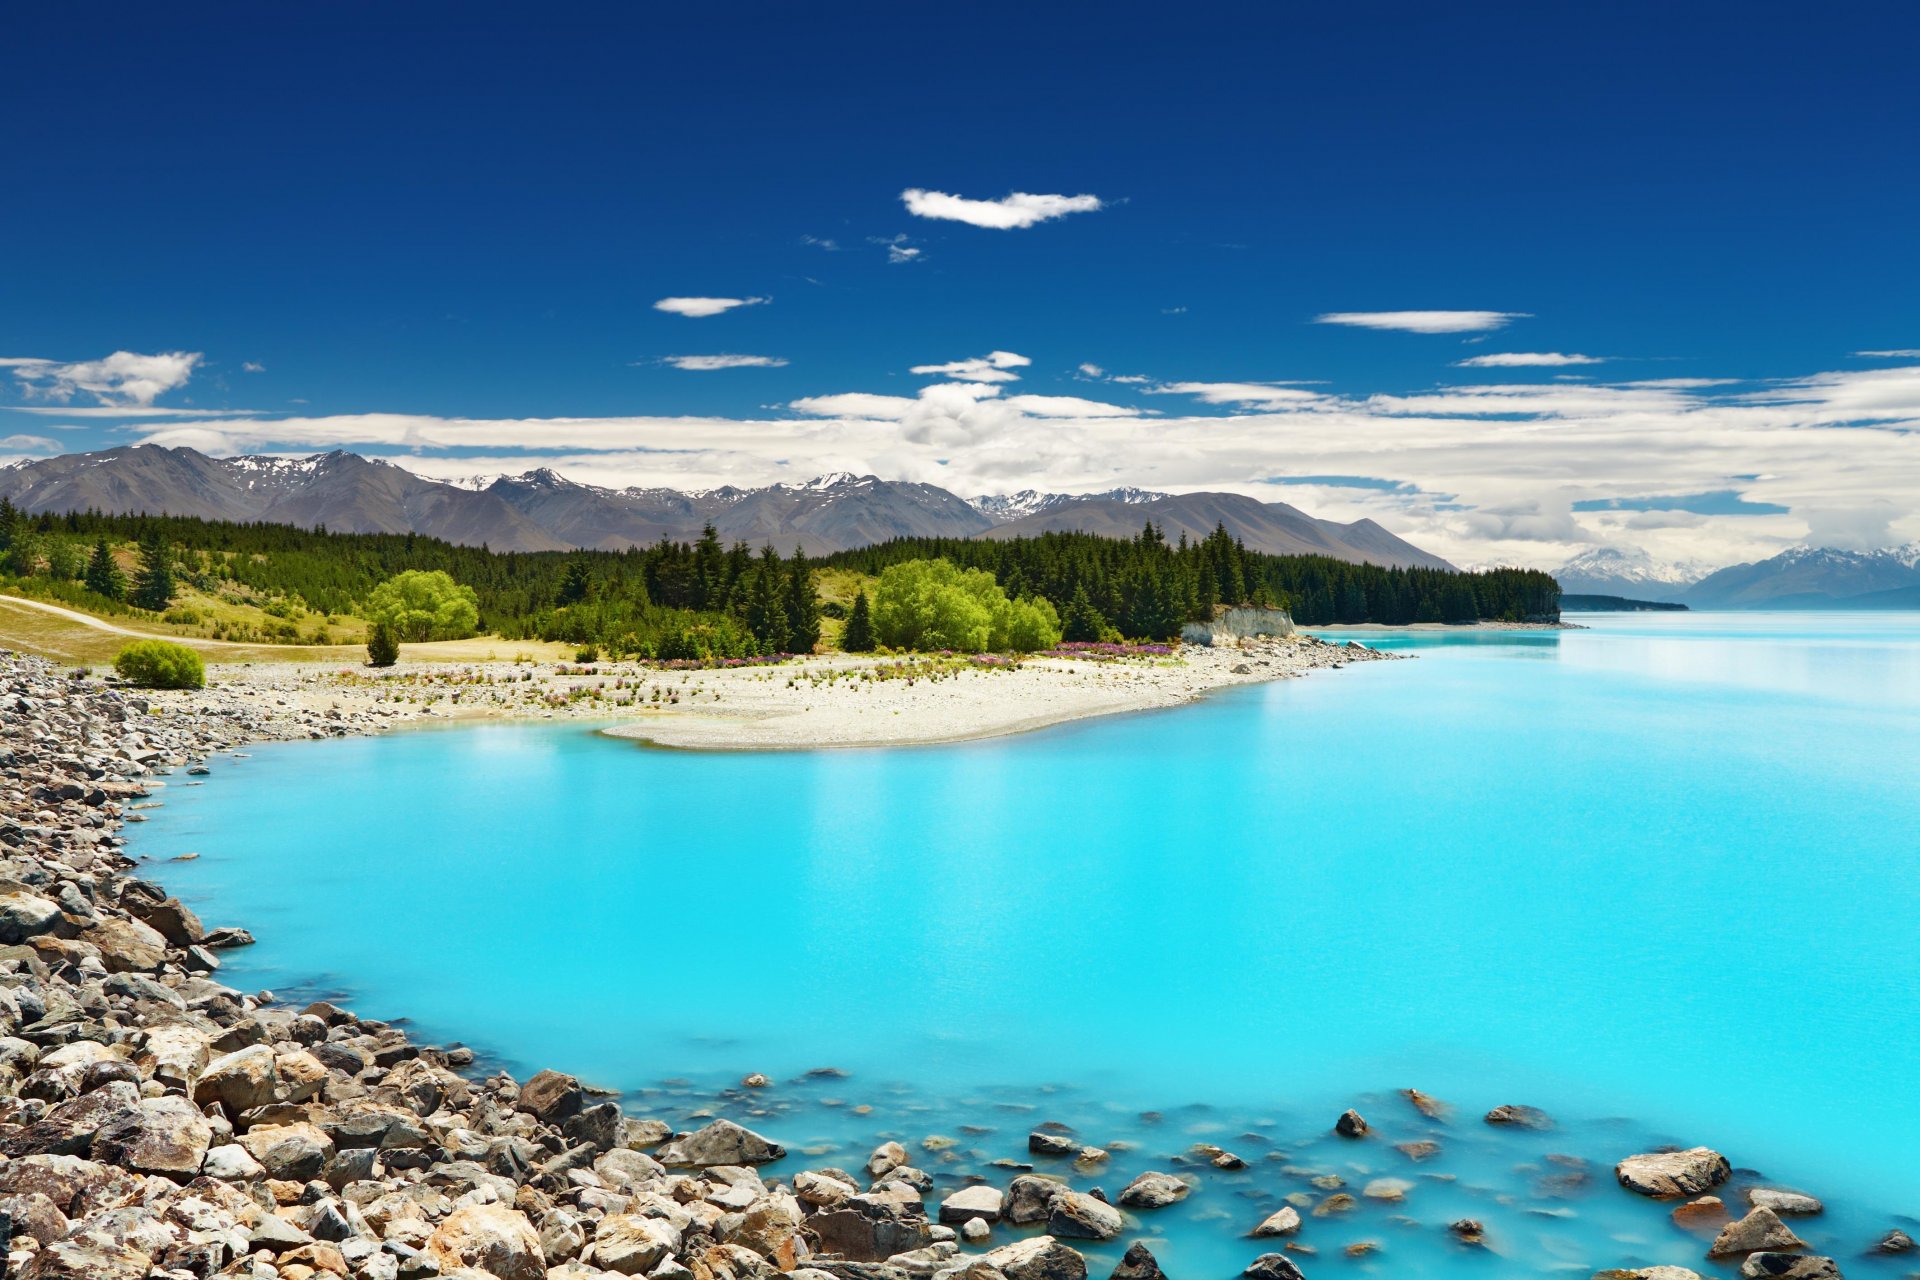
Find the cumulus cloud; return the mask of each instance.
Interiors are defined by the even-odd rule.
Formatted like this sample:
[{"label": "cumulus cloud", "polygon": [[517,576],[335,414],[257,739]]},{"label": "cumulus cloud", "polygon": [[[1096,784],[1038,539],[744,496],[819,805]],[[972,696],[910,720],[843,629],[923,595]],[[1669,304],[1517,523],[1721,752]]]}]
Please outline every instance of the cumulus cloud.
[{"label": "cumulus cloud", "polygon": [[655,310],[693,318],[711,317],[738,308],[769,303],[772,298],[763,296],[741,298],[696,296],[692,297],[669,297],[660,299],[653,304]]},{"label": "cumulus cloud", "polygon": [[1601,364],[1606,358],[1579,354],[1551,352],[1513,352],[1509,353],[1488,353],[1456,362],[1457,367],[1472,368],[1556,367]]},{"label": "cumulus cloud", "polygon": [[912,367],[910,371],[918,375],[947,377],[962,381],[1000,383],[1017,381],[1020,375],[1011,371],[1032,365],[1031,358],[1014,353],[996,350],[983,357]]},{"label": "cumulus cloud", "polygon": [[65,403],[82,394],[105,406],[136,407],[151,406],[157,397],[185,385],[204,358],[202,353],[178,351],[148,355],[118,350],[99,360],[65,362],[29,357],[0,358],[0,367],[11,367],[26,394]]},{"label": "cumulus cloud", "polygon": [[1315,323],[1429,334],[1443,334],[1481,332],[1503,328],[1513,320],[1527,317],[1528,313],[1474,310],[1401,311],[1324,313],[1316,317]]},{"label": "cumulus cloud", "polygon": [[708,354],[704,355],[673,355],[662,357],[662,362],[678,369],[690,371],[711,371],[741,368],[756,368],[785,367],[789,362],[786,358],[741,354]]},{"label": "cumulus cloud", "polygon": [[1088,194],[1073,196],[1016,192],[997,200],[979,200],[918,188],[902,191],[901,198],[910,214],[929,219],[957,221],[988,229],[1021,229],[1076,213],[1099,211],[1104,205],[1098,197]]}]

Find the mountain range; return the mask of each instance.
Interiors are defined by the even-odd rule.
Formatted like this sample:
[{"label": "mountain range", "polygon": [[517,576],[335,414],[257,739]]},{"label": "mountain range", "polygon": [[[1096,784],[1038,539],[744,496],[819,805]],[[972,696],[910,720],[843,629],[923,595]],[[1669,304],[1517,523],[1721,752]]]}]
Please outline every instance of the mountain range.
[{"label": "mountain range", "polygon": [[1683,603],[1694,609],[1877,609],[1920,608],[1920,543],[1865,552],[1814,547],[1794,547],[1770,558],[1709,571],[1695,564],[1657,562],[1644,553],[1601,548],[1582,554],[1554,573],[1566,593],[1621,596],[1641,600]]},{"label": "mountain range", "polygon": [[339,450],[297,459],[268,456],[214,458],[190,449],[143,445],[19,462],[0,469],[0,495],[30,513],[87,510],[161,513],[221,520],[264,521],[356,532],[410,532],[503,551],[621,549],[666,538],[691,540],[710,522],[724,540],[823,554],[900,537],[1013,537],[1063,529],[1132,537],[1150,520],[1170,539],[1203,537],[1221,523],[1250,549],[1277,554],[1314,554],[1390,566],[1452,567],[1366,518],[1349,524],[1316,519],[1290,506],[1227,493],[1169,494],[1126,488],[1086,496],[1023,491],[965,499],[937,486],[836,473],[802,483],[686,492],[659,488],[606,488],[574,482],[548,469],[448,482],[429,479],[390,463]]}]

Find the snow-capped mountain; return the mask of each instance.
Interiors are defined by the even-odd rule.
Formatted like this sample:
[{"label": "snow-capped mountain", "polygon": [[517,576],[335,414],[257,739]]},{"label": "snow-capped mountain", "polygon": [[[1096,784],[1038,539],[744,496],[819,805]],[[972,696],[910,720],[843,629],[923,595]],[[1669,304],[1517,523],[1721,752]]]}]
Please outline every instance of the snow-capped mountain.
[{"label": "snow-capped mountain", "polygon": [[997,523],[1012,521],[1054,510],[1065,505],[1082,502],[1107,501],[1133,505],[1155,501],[1171,495],[1130,487],[1121,487],[1099,493],[1075,495],[1040,492],[1029,488],[1010,495],[980,495],[969,500],[969,505]]},{"label": "snow-capped mountain", "polygon": [[1608,595],[1655,601],[1679,600],[1687,589],[1710,572],[1709,568],[1694,562],[1674,562],[1657,560],[1643,551],[1598,546],[1575,557],[1555,571],[1554,575],[1566,593]]},{"label": "snow-capped mountain", "polygon": [[1796,547],[1761,562],[1731,566],[1709,575],[1685,592],[1684,601],[1696,608],[1920,608],[1920,543],[1865,552],[1815,547]]}]

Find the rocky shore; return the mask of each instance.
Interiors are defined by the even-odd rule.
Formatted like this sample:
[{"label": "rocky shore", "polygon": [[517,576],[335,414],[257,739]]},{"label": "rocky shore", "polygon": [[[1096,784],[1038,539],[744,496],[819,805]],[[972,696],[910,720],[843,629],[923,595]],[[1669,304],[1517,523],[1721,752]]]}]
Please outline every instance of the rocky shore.
[{"label": "rocky shore", "polygon": [[[221,956],[252,941],[238,922],[203,921],[123,855],[120,826],[174,774],[192,774],[212,751],[259,740],[370,731],[419,710],[222,690],[161,700],[65,675],[42,661],[0,653],[0,1156],[0,1226],[10,1274],[28,1280],[351,1277],[355,1280],[576,1280],[639,1275],[668,1280],[1078,1280],[1103,1271],[1115,1280],[1163,1277],[1151,1243],[1156,1215],[1175,1214],[1198,1188],[1260,1179],[1285,1189],[1258,1214],[1222,1226],[1245,1240],[1243,1277],[1287,1280],[1379,1249],[1344,1226],[1377,1208],[1379,1225],[1424,1233],[1470,1255],[1499,1245],[1480,1218],[1416,1219],[1399,1207],[1418,1186],[1446,1188],[1445,1146],[1455,1140],[1444,1104],[1410,1089],[1396,1100],[1393,1125],[1348,1110],[1312,1139],[1405,1171],[1350,1182],[1306,1144],[1248,1159],[1220,1146],[1192,1143],[1157,1167],[1114,1179],[1126,1144],[1089,1141],[1060,1124],[1033,1124],[1021,1150],[988,1151],[984,1134],[878,1141],[864,1159],[820,1164],[737,1121],[687,1107],[669,1120],[626,1113],[615,1099],[551,1069],[522,1082],[477,1068],[471,1050],[418,1044],[401,1028],[322,1003],[297,1008],[220,984]],[[1768,1185],[1707,1148],[1627,1154],[1605,1180],[1570,1158],[1546,1156],[1553,1195],[1644,1199],[1649,1224],[1684,1224],[1695,1252],[1606,1274],[1619,1280],[1684,1280],[1724,1268],[1749,1279],[1838,1277],[1839,1250],[1819,1251],[1821,1203],[1799,1190]],[[769,1131],[782,1123],[781,1084],[753,1075],[714,1103]],[[1538,1138],[1553,1122],[1530,1107],[1491,1110],[1473,1131]],[[1914,1242],[1896,1230],[1852,1243],[1853,1256],[1895,1266]],[[1088,1256],[1124,1251],[1092,1272]],[[1622,1240],[1622,1259],[1647,1249]]]}]

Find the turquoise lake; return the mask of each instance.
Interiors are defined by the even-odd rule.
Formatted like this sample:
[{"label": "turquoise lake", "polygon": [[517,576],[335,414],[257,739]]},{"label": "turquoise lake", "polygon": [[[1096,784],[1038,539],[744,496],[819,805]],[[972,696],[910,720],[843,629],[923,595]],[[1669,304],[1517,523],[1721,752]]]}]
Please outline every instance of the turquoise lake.
[{"label": "turquoise lake", "polygon": [[[348,1000],[369,1017],[406,1017],[429,1040],[459,1039],[520,1074],[555,1065],[678,1123],[708,1105],[818,1154],[775,1168],[859,1164],[878,1137],[968,1133],[965,1153],[920,1161],[947,1186],[980,1160],[1023,1155],[1031,1124],[1061,1119],[1090,1141],[1138,1143],[1077,1184],[1117,1187],[1197,1140],[1233,1149],[1253,1164],[1140,1223],[1175,1277],[1233,1276],[1262,1248],[1239,1237],[1299,1184],[1288,1168],[1413,1179],[1406,1203],[1308,1224],[1308,1274],[1576,1274],[1637,1259],[1728,1275],[1656,1205],[1615,1189],[1608,1165],[1649,1143],[1710,1144],[1773,1182],[1821,1194],[1830,1212],[1795,1226],[1857,1273],[1903,1277],[1915,1267],[1858,1257],[1883,1231],[1920,1213],[1920,618],[1899,615],[1580,615],[1580,632],[1348,633],[1417,656],[1227,692],[1187,708],[1080,723],[1011,739],[908,750],[711,754],[660,751],[602,737],[577,723],[487,724],[262,748],[214,762],[204,786],[176,774],[131,852],[168,863],[150,870],[215,924],[246,924],[260,945],[227,955],[227,982]],[[1590,1187],[1539,1199],[1540,1160],[1559,1152],[1595,1161]],[[1536,1104],[1561,1121],[1553,1134],[1503,1134],[1477,1118],[1498,1103]],[[1488,1221],[1494,1257],[1449,1246],[1443,1223],[1464,1213]],[[1392,1093],[1408,1085],[1458,1104],[1450,1125],[1426,1124]],[[1361,1145],[1323,1136],[1339,1110],[1358,1103],[1382,1135]],[[1388,1145],[1432,1132],[1447,1155],[1416,1167]],[[751,1070],[783,1082],[760,1096],[713,1096]],[[793,1082],[807,1069],[831,1066],[848,1078]],[[1348,1260],[1340,1246],[1364,1238],[1381,1252]]]}]

